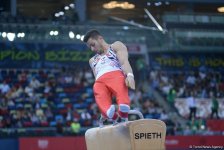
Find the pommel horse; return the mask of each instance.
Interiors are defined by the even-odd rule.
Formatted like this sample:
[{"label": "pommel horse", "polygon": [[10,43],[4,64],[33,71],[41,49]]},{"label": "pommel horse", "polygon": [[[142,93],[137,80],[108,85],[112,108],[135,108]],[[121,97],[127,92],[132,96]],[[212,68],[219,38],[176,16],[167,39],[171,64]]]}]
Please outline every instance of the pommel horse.
[{"label": "pommel horse", "polygon": [[129,113],[130,114],[138,115],[140,119],[138,120],[122,122],[115,125],[106,125],[102,127],[95,127],[87,130],[85,134],[85,138],[86,142],[87,150],[165,150],[166,125],[163,121],[155,119],[144,119],[142,113],[136,110],[130,110]]}]

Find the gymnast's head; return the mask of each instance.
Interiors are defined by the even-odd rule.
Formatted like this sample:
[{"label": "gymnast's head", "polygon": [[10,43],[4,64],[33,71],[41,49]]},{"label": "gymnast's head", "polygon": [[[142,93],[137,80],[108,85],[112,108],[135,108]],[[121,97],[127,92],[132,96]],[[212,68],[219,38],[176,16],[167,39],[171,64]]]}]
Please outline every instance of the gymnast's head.
[{"label": "gymnast's head", "polygon": [[85,34],[85,35],[83,40],[92,51],[100,54],[101,53],[103,52],[104,46],[107,43],[104,40],[103,36],[100,33],[100,32],[94,29],[93,29],[89,31]]}]

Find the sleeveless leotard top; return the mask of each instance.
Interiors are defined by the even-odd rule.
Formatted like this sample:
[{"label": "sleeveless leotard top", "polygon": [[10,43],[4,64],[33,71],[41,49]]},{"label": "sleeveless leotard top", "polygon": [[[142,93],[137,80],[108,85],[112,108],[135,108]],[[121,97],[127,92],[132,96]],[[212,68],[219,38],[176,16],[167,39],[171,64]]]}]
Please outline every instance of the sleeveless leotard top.
[{"label": "sleeveless leotard top", "polygon": [[90,64],[91,66],[95,71],[96,80],[104,74],[112,71],[122,70],[118,59],[115,52],[114,51],[111,47],[110,45],[109,49],[108,49],[106,54],[102,55],[96,54],[93,58],[93,60],[91,64]]}]

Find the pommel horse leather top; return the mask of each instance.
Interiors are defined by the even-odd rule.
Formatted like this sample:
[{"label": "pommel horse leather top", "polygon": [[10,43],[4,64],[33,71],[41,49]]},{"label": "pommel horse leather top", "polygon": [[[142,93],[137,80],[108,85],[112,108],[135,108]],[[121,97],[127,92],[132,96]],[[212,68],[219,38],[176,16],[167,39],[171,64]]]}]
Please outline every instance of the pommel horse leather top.
[{"label": "pommel horse leather top", "polygon": [[107,125],[101,128],[99,127],[92,128],[87,130],[85,134],[85,138],[87,147],[87,150],[165,150],[166,125],[163,121],[154,119],[144,119],[142,114],[138,111],[134,110],[130,110],[129,114],[133,114],[138,115],[140,119],[138,120],[130,121],[119,123],[115,125]]}]

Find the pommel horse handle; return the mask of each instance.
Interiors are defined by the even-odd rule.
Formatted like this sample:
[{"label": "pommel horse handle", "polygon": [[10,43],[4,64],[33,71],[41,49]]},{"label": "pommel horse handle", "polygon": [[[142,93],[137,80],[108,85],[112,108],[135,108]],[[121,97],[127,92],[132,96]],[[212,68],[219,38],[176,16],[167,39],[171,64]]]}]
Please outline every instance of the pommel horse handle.
[{"label": "pommel horse handle", "polygon": [[128,114],[135,115],[139,116],[140,119],[144,119],[144,117],[142,113],[140,111],[136,110],[130,110]]}]

